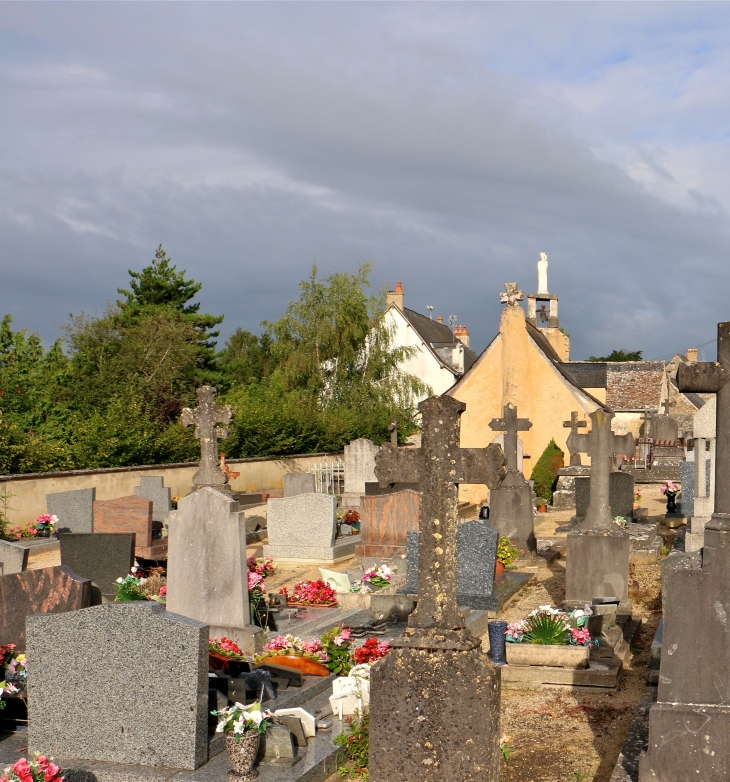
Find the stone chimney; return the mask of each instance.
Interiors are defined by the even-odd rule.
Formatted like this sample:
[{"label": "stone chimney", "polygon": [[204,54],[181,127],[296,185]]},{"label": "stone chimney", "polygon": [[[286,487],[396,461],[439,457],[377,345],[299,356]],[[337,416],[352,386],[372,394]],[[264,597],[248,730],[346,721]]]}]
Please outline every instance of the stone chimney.
[{"label": "stone chimney", "polygon": [[404,295],[400,281],[398,280],[395,291],[388,292],[386,298],[386,305],[394,304],[402,311],[404,308]]},{"label": "stone chimney", "polygon": [[687,348],[686,355],[687,359],[689,363],[694,363],[698,361],[698,351],[697,347]]},{"label": "stone chimney", "polygon": [[442,315],[438,315],[437,320],[438,323],[443,324],[443,317]]},{"label": "stone chimney", "polygon": [[470,347],[470,336],[467,329],[466,325],[454,325],[454,337],[462,343],[466,348]]}]

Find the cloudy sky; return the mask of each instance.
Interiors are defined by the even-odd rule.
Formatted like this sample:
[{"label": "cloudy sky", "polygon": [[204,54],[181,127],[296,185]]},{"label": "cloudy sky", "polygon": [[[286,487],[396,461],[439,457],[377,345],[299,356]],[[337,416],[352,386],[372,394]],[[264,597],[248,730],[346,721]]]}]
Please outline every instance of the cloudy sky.
[{"label": "cloudy sky", "polygon": [[372,260],[376,287],[402,280],[408,306],[425,313],[427,304],[469,326],[475,348],[483,348],[497,330],[502,284],[514,280],[533,293],[539,251],[548,252],[550,290],[560,296],[561,323],[571,334],[574,360],[624,346],[652,359],[715,339],[717,321],[730,318],[730,77],[730,5],[723,3],[377,3],[194,3],[0,3],[0,313],[12,313],[15,323],[53,340],[70,312],[101,310],[128,278],[126,269],[146,266],[160,242],[177,265],[203,284],[203,310],[225,314],[224,335],[280,316],[315,260],[322,271],[353,269]]}]

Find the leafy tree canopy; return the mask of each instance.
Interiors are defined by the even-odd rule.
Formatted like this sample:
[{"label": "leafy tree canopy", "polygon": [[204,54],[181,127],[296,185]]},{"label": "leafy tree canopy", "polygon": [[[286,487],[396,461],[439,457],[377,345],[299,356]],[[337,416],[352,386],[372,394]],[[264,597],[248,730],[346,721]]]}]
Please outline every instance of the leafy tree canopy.
[{"label": "leafy tree canopy", "polygon": [[629,351],[622,349],[617,350],[613,350],[609,356],[602,357],[590,356],[588,359],[589,362],[616,362],[641,361],[643,351]]}]

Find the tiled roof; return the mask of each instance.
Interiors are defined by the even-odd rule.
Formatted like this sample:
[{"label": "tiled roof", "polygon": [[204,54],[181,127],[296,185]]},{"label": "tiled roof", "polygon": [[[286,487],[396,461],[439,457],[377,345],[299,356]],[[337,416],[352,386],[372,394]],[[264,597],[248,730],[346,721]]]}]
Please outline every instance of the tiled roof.
[{"label": "tiled roof", "polygon": [[[455,347],[459,341],[455,339],[449,326],[439,322],[407,308],[403,308],[402,312],[411,325],[426,343],[435,351],[439,348],[450,347]],[[473,365],[477,358],[477,354],[465,345],[464,350],[464,373]],[[439,356],[440,360],[444,363],[443,359]]]},{"label": "tiled roof", "polygon": [[659,408],[665,366],[663,361],[641,361],[639,362],[607,362],[606,391],[606,404],[615,411],[641,410],[651,408]]}]

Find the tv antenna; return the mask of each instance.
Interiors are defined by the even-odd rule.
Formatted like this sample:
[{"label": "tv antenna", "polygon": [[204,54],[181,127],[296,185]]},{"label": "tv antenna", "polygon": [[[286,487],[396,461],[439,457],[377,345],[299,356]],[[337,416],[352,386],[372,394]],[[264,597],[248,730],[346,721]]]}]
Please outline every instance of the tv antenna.
[{"label": "tv antenna", "polygon": [[454,329],[454,325],[457,319],[457,315],[450,315],[448,318],[449,323],[452,331],[452,333]]},{"label": "tv antenna", "polygon": [[432,312],[434,308],[434,306],[432,305],[427,305],[427,309],[429,310],[429,317],[432,321]]}]

